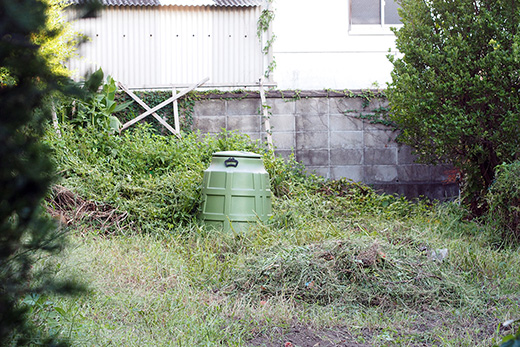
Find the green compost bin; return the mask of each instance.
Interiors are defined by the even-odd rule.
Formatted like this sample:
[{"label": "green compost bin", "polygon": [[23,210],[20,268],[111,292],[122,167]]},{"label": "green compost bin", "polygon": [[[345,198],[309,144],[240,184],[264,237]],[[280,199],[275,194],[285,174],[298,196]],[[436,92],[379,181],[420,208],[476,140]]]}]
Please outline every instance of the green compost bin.
[{"label": "green compost bin", "polygon": [[214,152],[209,168],[204,172],[202,192],[202,211],[199,216],[207,227],[222,229],[226,231],[235,230],[244,230],[249,228],[250,224],[259,221],[265,221],[272,215],[270,181],[262,160],[262,156],[255,153],[239,151]]}]

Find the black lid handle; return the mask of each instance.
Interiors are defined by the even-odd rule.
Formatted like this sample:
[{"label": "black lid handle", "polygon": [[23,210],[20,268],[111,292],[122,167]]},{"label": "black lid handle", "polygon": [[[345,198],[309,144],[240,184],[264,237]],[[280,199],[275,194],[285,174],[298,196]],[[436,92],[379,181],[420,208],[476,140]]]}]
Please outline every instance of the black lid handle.
[{"label": "black lid handle", "polygon": [[229,158],[228,158],[224,163],[226,167],[235,167],[235,169],[238,165],[238,161],[233,157]]}]

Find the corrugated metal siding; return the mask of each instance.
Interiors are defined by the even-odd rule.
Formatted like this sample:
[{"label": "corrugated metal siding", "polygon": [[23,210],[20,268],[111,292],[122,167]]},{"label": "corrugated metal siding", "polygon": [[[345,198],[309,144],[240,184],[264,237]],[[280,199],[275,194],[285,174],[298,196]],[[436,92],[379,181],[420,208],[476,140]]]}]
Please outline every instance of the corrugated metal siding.
[{"label": "corrugated metal siding", "polygon": [[259,9],[256,11],[251,11],[249,16],[245,16],[243,10],[236,8],[231,9],[221,8],[213,10],[214,14],[213,32],[215,37],[214,58],[212,61],[213,69],[213,73],[215,80],[223,81],[227,79],[229,82],[242,81],[257,82],[261,76],[263,71],[261,67],[263,56],[260,50],[260,44],[256,34],[256,25],[257,19],[260,14]]},{"label": "corrugated metal siding", "polygon": [[108,74],[132,88],[153,88],[174,85],[192,84],[206,77],[210,77],[209,85],[237,85],[254,84],[263,73],[261,48],[256,33],[256,23],[261,11],[261,7],[191,7],[170,6],[166,7],[110,7],[104,10],[98,18],[86,19],[75,22],[75,29],[91,37],[91,42],[86,43],[79,49],[83,59],[71,61],[70,66],[82,75],[85,71],[101,67]]}]

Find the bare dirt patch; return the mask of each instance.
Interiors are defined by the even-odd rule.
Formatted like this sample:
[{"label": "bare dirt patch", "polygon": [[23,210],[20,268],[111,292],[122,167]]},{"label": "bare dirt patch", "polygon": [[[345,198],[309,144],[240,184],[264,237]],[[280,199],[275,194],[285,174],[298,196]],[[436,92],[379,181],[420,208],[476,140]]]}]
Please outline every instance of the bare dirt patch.
[{"label": "bare dirt patch", "polygon": [[309,326],[301,325],[295,325],[288,329],[275,328],[267,333],[263,333],[248,342],[248,346],[277,347],[329,347],[333,346],[354,347],[367,347],[371,345],[356,342],[356,338],[348,332],[348,328],[342,329],[332,329],[328,330],[322,329],[315,329]]},{"label": "bare dirt patch", "polygon": [[[366,327],[338,326],[330,328],[316,328],[303,323],[293,323],[289,328],[275,327],[263,331],[248,342],[246,346],[265,347],[330,347],[334,346],[343,347],[388,346],[397,346],[424,347],[443,344],[439,337],[441,331],[450,332],[446,334],[452,338],[465,336],[470,341],[484,341],[494,334],[499,322],[491,317],[485,317],[461,319],[448,314],[439,312],[425,312],[420,316],[410,316],[410,320],[399,323],[385,328],[379,327],[370,328]],[[501,334],[513,331],[504,328]]]}]

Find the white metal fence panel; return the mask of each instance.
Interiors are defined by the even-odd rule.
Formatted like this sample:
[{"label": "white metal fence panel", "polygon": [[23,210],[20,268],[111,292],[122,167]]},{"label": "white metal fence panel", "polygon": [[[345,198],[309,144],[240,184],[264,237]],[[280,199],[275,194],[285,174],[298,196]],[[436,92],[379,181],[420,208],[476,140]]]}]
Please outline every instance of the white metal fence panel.
[{"label": "white metal fence panel", "polygon": [[252,8],[247,12],[242,8],[221,8],[214,9],[214,16],[213,30],[215,37],[215,52],[213,62],[213,75],[215,79],[219,81],[238,82],[247,81],[256,83],[263,73],[262,65],[263,61],[259,39],[256,34],[256,25],[260,12],[260,7]]},{"label": "white metal fence panel", "polygon": [[110,7],[103,10],[98,18],[77,20],[74,24],[76,30],[90,37],[90,41],[82,45],[79,50],[81,58],[71,60],[68,65],[80,76],[87,72],[101,67],[105,73],[133,88],[156,88],[191,84],[206,77],[211,78],[207,85],[215,86],[244,85],[256,83],[263,72],[263,61],[260,42],[256,35],[256,24],[261,11],[260,7],[162,6],[158,7]]}]

